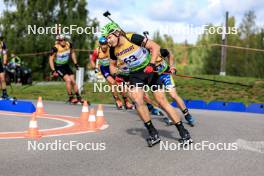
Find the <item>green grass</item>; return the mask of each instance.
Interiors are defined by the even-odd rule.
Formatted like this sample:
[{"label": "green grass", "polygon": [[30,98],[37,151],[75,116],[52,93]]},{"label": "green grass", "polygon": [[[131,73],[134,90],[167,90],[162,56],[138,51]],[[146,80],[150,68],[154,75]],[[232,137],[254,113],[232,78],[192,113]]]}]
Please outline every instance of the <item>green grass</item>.
[{"label": "green grass", "polygon": [[[232,82],[236,82],[251,85],[254,87],[250,88],[226,84],[210,82],[211,81],[203,81],[194,79],[190,79],[178,77],[175,77],[176,86],[178,94],[185,99],[199,100],[198,99],[204,100],[208,102],[213,100],[226,101],[243,102],[246,104],[253,103],[264,103],[264,80],[262,79],[251,78],[235,77],[228,76],[224,77],[219,76],[215,76],[197,75],[201,77],[220,80]],[[8,87],[9,94],[20,99],[37,99],[38,96],[42,96],[44,100],[67,101],[67,96],[64,83],[60,84],[48,85],[39,85],[27,86],[13,85],[12,88]],[[94,103],[113,103],[113,101],[111,93],[105,93],[93,92],[93,83],[86,83],[84,87],[85,91],[83,97]]]}]

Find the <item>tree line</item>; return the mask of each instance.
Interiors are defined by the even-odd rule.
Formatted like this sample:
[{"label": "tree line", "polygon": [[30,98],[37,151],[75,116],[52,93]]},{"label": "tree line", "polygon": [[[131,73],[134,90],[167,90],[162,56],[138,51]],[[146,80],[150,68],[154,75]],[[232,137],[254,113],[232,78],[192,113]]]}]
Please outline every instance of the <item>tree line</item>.
[{"label": "tree line", "polygon": [[[236,25],[236,20],[234,16],[229,17],[228,21],[228,25],[231,29],[236,26],[240,26],[237,29],[237,33],[231,32],[227,35],[227,45],[234,46],[239,46],[237,47],[227,47],[227,56],[226,71],[227,75],[249,77],[253,77],[264,78],[264,30],[263,26],[257,26],[256,21],[256,16],[254,11],[249,11],[244,14],[241,24]],[[184,71],[190,74],[219,74],[220,70],[221,54],[221,46],[213,44],[222,44],[222,35],[218,33],[210,33],[208,29],[204,33],[199,36],[197,42],[191,45],[187,41],[183,44],[178,44],[174,43],[172,37],[167,35],[161,36],[157,31],[152,38],[163,47],[169,48],[174,55],[181,71]],[[220,26],[210,24],[206,26],[216,31]],[[249,48],[256,48],[260,50],[252,50]]]}]

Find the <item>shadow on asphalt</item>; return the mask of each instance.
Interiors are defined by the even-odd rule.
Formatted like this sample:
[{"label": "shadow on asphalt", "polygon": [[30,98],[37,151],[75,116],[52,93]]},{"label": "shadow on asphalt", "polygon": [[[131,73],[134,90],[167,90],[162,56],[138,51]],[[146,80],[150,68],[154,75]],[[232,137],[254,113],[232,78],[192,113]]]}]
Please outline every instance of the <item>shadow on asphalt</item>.
[{"label": "shadow on asphalt", "polygon": [[[131,129],[127,129],[126,132],[130,135],[136,135],[140,136],[145,139],[148,137],[149,137],[146,129],[140,128],[129,128]],[[165,130],[161,130],[157,129],[159,132],[159,134],[161,138],[163,137],[168,138],[173,140],[177,140],[178,142],[179,138],[177,138],[174,136],[179,134],[178,133],[176,129],[173,132]]]}]

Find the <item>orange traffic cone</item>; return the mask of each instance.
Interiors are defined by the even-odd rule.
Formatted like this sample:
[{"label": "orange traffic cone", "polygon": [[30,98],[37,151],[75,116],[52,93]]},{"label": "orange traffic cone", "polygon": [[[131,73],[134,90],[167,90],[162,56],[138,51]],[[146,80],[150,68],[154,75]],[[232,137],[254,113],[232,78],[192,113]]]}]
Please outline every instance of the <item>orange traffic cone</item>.
[{"label": "orange traffic cone", "polygon": [[96,121],[95,110],[93,107],[90,111],[89,115],[88,124],[88,129],[91,130],[96,130]]},{"label": "orange traffic cone", "polygon": [[87,101],[84,101],[82,108],[81,116],[80,117],[80,121],[83,122],[87,122],[88,120],[89,113],[89,109]]},{"label": "orange traffic cone", "polygon": [[103,126],[106,122],[104,117],[103,106],[102,104],[99,104],[97,109],[96,118],[96,124],[97,128],[99,128]]},{"label": "orange traffic cone", "polygon": [[36,115],[41,115],[45,114],[44,107],[42,101],[42,97],[39,97],[38,99],[36,111]]},{"label": "orange traffic cone", "polygon": [[37,139],[41,138],[41,135],[38,129],[38,126],[36,118],[36,113],[33,113],[32,115],[32,119],[30,120],[29,125],[28,133],[26,135],[27,138]]}]

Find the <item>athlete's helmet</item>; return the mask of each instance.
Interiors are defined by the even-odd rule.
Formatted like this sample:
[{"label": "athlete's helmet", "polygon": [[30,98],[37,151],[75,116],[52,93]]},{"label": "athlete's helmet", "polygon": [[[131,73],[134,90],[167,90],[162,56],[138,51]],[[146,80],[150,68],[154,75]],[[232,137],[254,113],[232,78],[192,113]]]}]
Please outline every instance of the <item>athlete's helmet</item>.
[{"label": "athlete's helmet", "polygon": [[101,31],[101,35],[105,37],[106,37],[110,34],[116,31],[120,31],[121,30],[119,26],[117,26],[119,25],[113,22],[111,22],[102,27]]},{"label": "athlete's helmet", "polygon": [[56,36],[56,40],[65,40],[65,35],[61,34],[60,34]]},{"label": "athlete's helmet", "polygon": [[107,44],[107,38],[106,38],[102,36],[102,37],[99,38],[99,44],[103,45],[106,44]]}]

